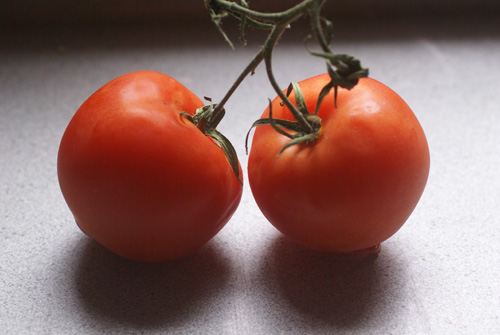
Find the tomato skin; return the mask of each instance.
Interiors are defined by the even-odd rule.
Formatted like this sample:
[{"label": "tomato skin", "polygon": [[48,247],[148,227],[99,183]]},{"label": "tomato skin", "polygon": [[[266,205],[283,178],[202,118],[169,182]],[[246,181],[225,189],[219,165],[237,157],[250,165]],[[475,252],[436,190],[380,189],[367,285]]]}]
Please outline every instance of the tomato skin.
[{"label": "tomato skin", "polygon": [[[323,101],[318,114],[322,121],[320,136],[315,142],[291,146],[277,158],[277,154],[290,139],[278,133],[270,126],[260,126],[255,130],[248,162],[248,178],[253,195],[264,216],[282,233],[303,246],[317,251],[347,253],[374,247],[393,235],[406,221],[419,201],[427,182],[430,161],[428,146],[425,135],[417,119],[407,104],[390,88],[371,78],[364,78],[351,90],[339,89],[336,109],[334,104],[333,91]],[[310,112],[314,111],[319,91],[330,81],[327,73],[298,82]],[[280,99],[276,98],[272,103],[273,118],[293,120],[292,113],[284,106],[280,106]],[[261,117],[269,117],[269,107]],[[293,91],[289,99],[295,102]]]},{"label": "tomato skin", "polygon": [[204,103],[186,88],[169,76],[153,71],[137,71],[118,77],[105,85],[88,98],[77,111],[67,127],[60,144],[57,166],[60,185],[63,195],[81,230],[114,253],[133,260],[152,262],[167,261],[187,255],[211,239],[229,220],[238,206],[242,195],[242,188],[221,148],[193,124],[179,114],[182,110],[192,115]]}]

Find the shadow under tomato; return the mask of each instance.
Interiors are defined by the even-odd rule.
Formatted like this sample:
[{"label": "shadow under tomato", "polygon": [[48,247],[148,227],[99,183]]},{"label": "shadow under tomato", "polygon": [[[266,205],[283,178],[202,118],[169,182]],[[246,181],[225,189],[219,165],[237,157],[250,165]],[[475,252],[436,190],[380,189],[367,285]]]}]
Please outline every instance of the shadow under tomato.
[{"label": "shadow under tomato", "polygon": [[113,322],[143,329],[173,326],[178,326],[191,321],[198,315],[204,314],[211,309],[211,305],[219,292],[223,289],[230,273],[229,264],[213,240],[193,254],[178,260],[164,263],[144,263],[127,260],[111,253],[91,239],[87,239],[82,253],[75,278],[77,294],[86,312],[98,322],[104,323]]},{"label": "shadow under tomato", "polygon": [[405,271],[403,265],[395,262],[389,251],[384,249],[383,244],[381,254],[349,255],[320,253],[308,250],[280,236],[273,241],[261,265],[259,275],[267,299],[270,306],[279,306],[278,310],[286,310],[290,312],[287,322],[298,326],[306,324],[313,329],[315,324],[326,325],[335,328],[359,328],[375,326],[383,321],[389,321],[398,315],[397,310],[403,296]]}]

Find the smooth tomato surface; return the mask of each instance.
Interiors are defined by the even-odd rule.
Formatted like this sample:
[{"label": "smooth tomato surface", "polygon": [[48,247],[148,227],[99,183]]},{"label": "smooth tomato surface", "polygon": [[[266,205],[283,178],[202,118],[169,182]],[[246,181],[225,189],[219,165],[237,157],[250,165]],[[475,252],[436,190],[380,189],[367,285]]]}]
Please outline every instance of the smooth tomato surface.
[{"label": "smooth tomato surface", "polygon": [[73,117],[64,134],[60,145],[58,157],[58,174],[61,190],[68,205],[82,231],[113,252],[129,259],[154,262],[175,259],[190,253],[211,239],[230,219],[241,200],[242,188],[221,148],[194,125],[178,113],[182,111],[192,114],[204,104],[198,97],[171,77],[157,72],[140,71],[123,75],[106,84],[86,100]]},{"label": "smooth tomato surface", "polygon": [[[318,114],[322,120],[320,135],[316,142],[291,146],[277,158],[277,154],[290,139],[278,133],[270,126],[258,126],[253,138],[248,165],[249,182],[255,199],[265,217],[282,233],[303,246],[319,251],[332,252],[354,252],[376,246],[394,234],[406,221],[419,201],[427,181],[429,169],[429,153],[427,141],[421,126],[408,105],[392,90],[374,79],[364,78],[351,90],[339,89],[336,109],[334,104],[333,91],[324,99]],[[299,83],[309,110],[314,112],[319,91],[329,82],[329,76],[325,74],[310,78]],[[280,106],[280,99],[276,98],[272,103],[273,118],[294,120],[291,113],[285,106]],[[269,117],[269,107],[262,116]],[[295,101],[292,91],[291,101]]]}]

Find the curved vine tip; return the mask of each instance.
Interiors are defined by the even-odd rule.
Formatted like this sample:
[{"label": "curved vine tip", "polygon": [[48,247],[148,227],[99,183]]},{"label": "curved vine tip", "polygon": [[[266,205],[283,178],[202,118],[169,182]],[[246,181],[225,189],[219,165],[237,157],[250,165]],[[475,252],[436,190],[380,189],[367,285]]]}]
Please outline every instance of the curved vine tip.
[{"label": "curved vine tip", "polygon": [[225,32],[222,28],[222,19],[228,16],[228,14],[224,12],[221,12],[217,6],[216,2],[212,0],[205,0],[204,2],[207,9],[212,20],[220,34],[222,35],[225,40],[234,51],[234,46],[233,44]]},{"label": "curved vine tip", "polygon": [[271,30],[274,26],[265,20],[269,15],[265,13],[260,13],[249,9],[248,1],[240,0],[240,5],[234,1],[218,0],[204,0],[204,4],[210,15],[216,27],[230,47],[234,50],[234,46],[229,37],[222,28],[222,20],[230,16],[240,21],[240,39],[242,44],[246,46],[246,39],[245,34],[247,25],[260,30]]}]

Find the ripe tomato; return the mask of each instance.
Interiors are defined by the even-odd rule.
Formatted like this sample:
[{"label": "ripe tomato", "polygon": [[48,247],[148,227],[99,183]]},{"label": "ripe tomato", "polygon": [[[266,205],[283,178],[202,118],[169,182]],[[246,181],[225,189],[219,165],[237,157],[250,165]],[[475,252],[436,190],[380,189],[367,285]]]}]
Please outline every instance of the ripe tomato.
[{"label": "ripe tomato", "polygon": [[86,100],[74,115],[63,136],[58,153],[58,175],[62,193],[81,230],[114,253],[133,260],[156,262],[178,258],[190,253],[211,239],[228,221],[235,211],[241,199],[242,187],[220,146],[211,138],[200,131],[192,122],[180,115],[181,110],[193,116],[197,108],[204,106],[202,101],[173,78],[157,72],[140,71],[123,75],[106,84]]},{"label": "ripe tomato", "polygon": [[[332,92],[323,100],[318,115],[322,120],[319,138],[313,142],[290,146],[277,158],[278,153],[291,139],[279,133],[269,125],[258,126],[255,131],[248,163],[248,176],[253,195],[264,216],[281,232],[303,246],[319,251],[348,253],[376,247],[399,229],[411,214],[420,198],[426,184],[429,170],[429,151],[425,135],[417,119],[407,104],[392,90],[378,81],[363,77],[352,90],[339,88],[336,109]],[[299,83],[309,111],[315,111],[319,92],[331,80],[326,74],[310,78]],[[294,120],[290,111],[277,97],[272,103],[272,118]],[[269,118],[269,107],[261,117]],[[293,92],[289,100],[294,101]]]}]

